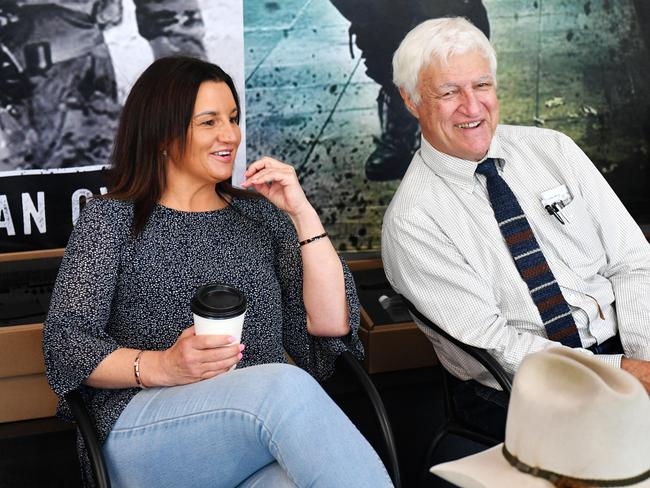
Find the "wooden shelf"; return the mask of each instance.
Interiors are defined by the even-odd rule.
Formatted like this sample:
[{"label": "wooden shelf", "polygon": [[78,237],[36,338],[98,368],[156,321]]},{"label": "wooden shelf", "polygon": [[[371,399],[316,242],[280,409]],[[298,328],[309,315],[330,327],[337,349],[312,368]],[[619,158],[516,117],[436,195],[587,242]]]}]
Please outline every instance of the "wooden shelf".
[{"label": "wooden shelf", "polygon": [[64,248],[56,248],[54,249],[50,249],[30,251],[6,253],[0,253],[0,262],[20,261],[36,259],[40,259],[58,257],[62,257],[64,253]]}]

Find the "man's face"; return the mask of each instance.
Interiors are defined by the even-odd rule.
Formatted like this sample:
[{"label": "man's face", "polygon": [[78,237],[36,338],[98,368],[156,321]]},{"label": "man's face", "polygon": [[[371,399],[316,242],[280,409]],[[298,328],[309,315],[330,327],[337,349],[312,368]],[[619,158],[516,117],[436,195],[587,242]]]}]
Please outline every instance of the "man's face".
[{"label": "man's face", "polygon": [[488,60],[476,51],[451,56],[446,66],[435,60],[421,71],[418,82],[418,89],[421,99],[417,106],[402,92],[408,107],[419,120],[423,136],[437,150],[455,157],[468,160],[478,161],[486,155],[498,123],[499,115],[499,104],[496,94],[495,81],[491,73]]}]

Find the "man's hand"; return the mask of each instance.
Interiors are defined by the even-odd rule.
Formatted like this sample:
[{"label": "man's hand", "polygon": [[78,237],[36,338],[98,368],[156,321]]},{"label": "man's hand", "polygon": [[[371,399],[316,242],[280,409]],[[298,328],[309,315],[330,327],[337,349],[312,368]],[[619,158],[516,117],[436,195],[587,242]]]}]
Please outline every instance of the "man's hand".
[{"label": "man's hand", "polygon": [[622,369],[630,373],[640,381],[650,395],[650,361],[636,360],[623,357],[621,361],[621,369]]}]

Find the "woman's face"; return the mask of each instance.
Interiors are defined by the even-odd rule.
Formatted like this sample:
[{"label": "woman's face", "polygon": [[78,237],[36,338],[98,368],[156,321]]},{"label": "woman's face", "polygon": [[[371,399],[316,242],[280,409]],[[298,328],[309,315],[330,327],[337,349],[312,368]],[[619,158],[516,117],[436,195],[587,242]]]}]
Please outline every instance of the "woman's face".
[{"label": "woman's face", "polygon": [[186,150],[177,169],[181,172],[198,181],[203,181],[214,183],[226,180],[231,177],[237,149],[241,139],[241,133],[237,121],[239,116],[233,95],[227,84],[223,82],[206,81],[200,85],[195,102],[192,119],[188,129]]}]

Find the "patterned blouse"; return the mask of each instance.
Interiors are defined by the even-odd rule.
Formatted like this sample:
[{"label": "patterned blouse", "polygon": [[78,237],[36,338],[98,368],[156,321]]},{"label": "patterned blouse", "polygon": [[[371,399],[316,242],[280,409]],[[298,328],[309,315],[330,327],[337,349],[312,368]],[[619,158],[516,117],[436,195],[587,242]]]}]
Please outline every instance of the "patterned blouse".
[{"label": "patterned blouse", "polygon": [[[286,361],[284,350],[303,368],[320,380],[331,375],[336,357],[347,348],[360,359],[364,353],[358,337],[359,307],[353,280],[347,266],[343,263],[351,333],[343,338],[314,337],[308,334],[302,292],[302,262],[295,229],[287,215],[265,199],[234,198],[231,205],[221,210],[204,212],[183,212],[157,205],[142,233],[134,239],[131,235],[133,207],[130,202],[96,198],[88,203],[72,232],[58,275],[44,329],[44,352],[47,378],[53,390],[60,396],[79,387],[96,425],[101,443],[105,440],[121,412],[139,389],[96,389],[81,384],[104,358],[120,347],[151,350],[164,350],[172,345],[182,331],[193,324],[190,301],[195,289],[205,283],[218,282],[230,284],[244,293],[248,305],[242,336],[246,349],[237,367]],[[64,418],[71,419],[66,403],[60,400],[58,414]]]}]

